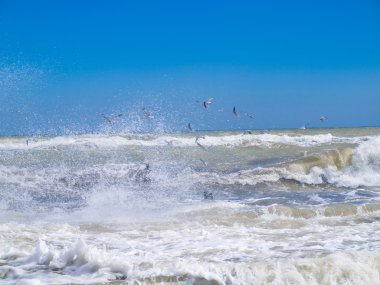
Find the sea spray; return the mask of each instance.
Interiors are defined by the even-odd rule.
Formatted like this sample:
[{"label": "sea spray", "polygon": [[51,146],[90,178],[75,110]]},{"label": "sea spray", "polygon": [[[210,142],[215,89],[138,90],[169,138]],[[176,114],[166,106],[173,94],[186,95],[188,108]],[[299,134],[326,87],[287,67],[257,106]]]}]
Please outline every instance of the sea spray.
[{"label": "sea spray", "polygon": [[[353,129],[251,132],[151,133],[88,134],[48,137],[0,137],[0,277],[3,284],[86,284],[90,283],[199,284],[378,284],[380,243],[378,238],[380,205],[379,152],[379,128],[362,130]],[[200,135],[205,136],[202,142],[207,151],[196,145],[195,138]],[[205,193],[212,193],[212,199],[205,199]]]}]

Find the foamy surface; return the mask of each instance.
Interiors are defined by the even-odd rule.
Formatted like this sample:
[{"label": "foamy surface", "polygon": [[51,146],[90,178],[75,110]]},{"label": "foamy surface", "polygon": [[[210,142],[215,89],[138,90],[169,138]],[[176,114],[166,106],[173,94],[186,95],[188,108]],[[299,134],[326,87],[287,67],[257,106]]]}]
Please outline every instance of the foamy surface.
[{"label": "foamy surface", "polygon": [[255,132],[212,132],[177,134],[98,134],[57,137],[0,137],[0,284],[292,284],[380,284],[380,128],[356,129],[302,130]]}]

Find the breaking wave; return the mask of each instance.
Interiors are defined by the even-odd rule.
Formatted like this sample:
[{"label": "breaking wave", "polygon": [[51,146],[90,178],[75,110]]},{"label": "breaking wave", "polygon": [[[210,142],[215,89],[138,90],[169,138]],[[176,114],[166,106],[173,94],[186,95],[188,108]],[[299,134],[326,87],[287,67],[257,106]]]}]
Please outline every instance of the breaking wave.
[{"label": "breaking wave", "polygon": [[[380,207],[380,136],[349,136],[358,130],[338,130],[332,134],[268,133],[214,132],[202,133],[168,134],[91,135],[27,138],[0,138],[0,283],[21,285],[110,283],[121,284],[190,284],[198,285],[265,284],[378,284],[380,267],[378,230]],[[347,132],[347,136],[337,136]]]},{"label": "breaking wave", "polygon": [[[178,258],[171,261],[166,261],[165,264],[149,259],[149,257],[133,256],[134,248],[126,244],[126,252],[115,255],[112,250],[105,247],[99,248],[87,244],[82,238],[73,243],[62,248],[56,247],[53,243],[47,244],[44,240],[39,240],[35,248],[29,253],[11,249],[1,257],[10,260],[9,264],[0,268],[0,278],[8,278],[19,280],[19,284],[42,284],[41,280],[49,284],[52,280],[56,284],[65,284],[77,281],[87,283],[86,280],[90,279],[92,283],[98,283],[114,281],[148,284],[203,284],[207,285],[242,284],[378,284],[379,278],[380,257],[376,252],[364,251],[338,252],[316,257],[286,258],[271,259],[258,261],[254,260],[249,262],[217,261],[211,262]],[[40,275],[40,270],[44,270],[45,275]]]},{"label": "breaking wave", "polygon": [[364,186],[373,187],[380,186],[380,137],[376,137],[361,143],[357,148],[345,148],[332,150],[325,152],[307,156],[289,163],[283,163],[270,167],[258,167],[253,169],[241,170],[237,172],[228,173],[206,172],[198,175],[204,183],[251,185],[268,182],[277,182],[283,179],[300,183],[320,185],[321,184],[332,184],[341,187],[356,188]]},{"label": "breaking wave", "polygon": [[196,146],[195,137],[201,137],[200,141],[204,146],[211,147],[217,146],[234,147],[248,147],[252,146],[271,147],[274,145],[286,145],[304,147],[309,147],[335,143],[345,143],[354,144],[359,143],[368,139],[368,137],[337,137],[330,134],[308,135],[270,134],[247,134],[243,133],[237,134],[225,134],[216,132],[212,135],[203,135],[202,133],[185,135],[153,135],[149,134],[143,135],[85,135],[56,137],[12,138],[2,138],[0,141],[0,150],[35,149],[55,149],[67,146],[73,146],[89,148],[116,148],[126,146],[132,146],[155,147],[163,146],[186,147],[191,147]]},{"label": "breaking wave", "polygon": [[363,186],[380,186],[380,137],[376,137],[362,143],[356,149],[347,149],[331,151],[324,155],[312,156],[298,162],[287,165],[287,171],[284,177],[290,179],[294,179],[300,182],[310,184],[321,184],[325,183],[334,184],[340,187],[350,187],[355,188]]}]

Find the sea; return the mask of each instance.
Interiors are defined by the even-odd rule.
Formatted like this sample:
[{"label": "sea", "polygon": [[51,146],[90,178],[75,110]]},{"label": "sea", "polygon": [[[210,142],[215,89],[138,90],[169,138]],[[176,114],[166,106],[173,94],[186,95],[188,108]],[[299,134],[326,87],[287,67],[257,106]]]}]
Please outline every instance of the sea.
[{"label": "sea", "polygon": [[380,127],[363,128],[185,132],[179,133],[82,134],[78,135],[22,137],[0,137],[0,284],[30,285],[51,284],[192,284],[200,285],[269,284],[380,284]]}]

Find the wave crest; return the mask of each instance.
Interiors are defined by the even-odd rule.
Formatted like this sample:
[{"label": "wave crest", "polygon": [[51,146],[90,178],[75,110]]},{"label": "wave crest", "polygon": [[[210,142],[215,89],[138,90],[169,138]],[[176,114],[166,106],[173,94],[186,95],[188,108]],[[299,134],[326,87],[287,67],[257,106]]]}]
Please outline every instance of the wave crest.
[{"label": "wave crest", "polygon": [[326,183],[333,184],[339,187],[346,187],[355,188],[363,186],[380,186],[380,136],[360,144],[355,150],[348,149],[332,151],[325,155],[307,158],[304,160],[289,165],[284,177],[288,179],[293,179],[303,183],[312,184],[321,184]]}]

